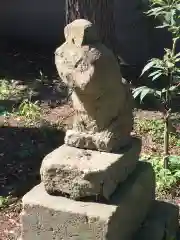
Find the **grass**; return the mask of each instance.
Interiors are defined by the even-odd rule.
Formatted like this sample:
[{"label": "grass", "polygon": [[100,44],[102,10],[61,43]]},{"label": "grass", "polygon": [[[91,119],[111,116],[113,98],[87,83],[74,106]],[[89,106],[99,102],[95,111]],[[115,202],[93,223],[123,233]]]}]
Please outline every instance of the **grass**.
[{"label": "grass", "polygon": [[[180,133],[171,133],[170,137],[170,141],[171,151],[177,155],[170,155],[169,165],[169,169],[164,169],[163,156],[163,148],[164,128],[164,124],[163,120],[159,119],[154,120],[146,119],[135,119],[135,130],[136,134],[145,138],[150,138],[152,142],[151,142],[156,148],[154,152],[152,147],[148,150],[144,149],[141,156],[141,159],[148,161],[152,164],[154,170],[156,175],[156,187],[157,197],[165,194],[172,191],[170,190],[177,185],[180,181],[180,158],[178,150],[180,145]],[[176,119],[176,124],[179,124],[179,119]]]},{"label": "grass", "polygon": [[[160,119],[156,120],[142,119],[144,120],[135,119],[135,132],[140,136],[142,136],[149,135],[154,143],[163,145],[164,137],[164,121]],[[173,147],[180,147],[180,134],[178,133],[172,133],[171,131],[170,138],[170,146]],[[172,120],[173,123],[174,121],[176,125],[180,125],[180,119],[174,119],[176,120]]]},{"label": "grass", "polygon": [[39,105],[38,101],[32,102],[31,100],[27,99],[26,99],[22,101],[18,108],[14,113],[16,116],[21,116],[28,121],[32,122],[40,118],[41,114],[41,109]]},{"label": "grass", "polygon": [[9,81],[5,79],[0,79],[0,100],[8,100],[14,98],[20,97],[22,95],[26,88],[25,86],[18,87],[16,83],[17,82],[12,80],[10,81]]},{"label": "grass", "polygon": [[151,163],[155,172],[156,178],[156,191],[157,197],[158,197],[165,194],[178,184],[180,181],[180,156],[171,156],[169,160],[169,169],[164,169],[163,160],[161,156],[159,155],[142,155],[141,159],[147,161]]},{"label": "grass", "polygon": [[0,116],[8,117],[12,116],[17,117],[21,117],[28,123],[35,121],[40,118],[41,114],[41,109],[38,101],[33,102],[32,100],[33,90],[23,91],[27,88],[25,87],[20,87],[16,85],[13,81],[8,81],[4,79],[0,80],[0,99],[1,101],[5,100],[9,100],[13,98],[20,98],[20,102],[21,102],[17,107],[13,106],[11,112],[8,111],[4,105],[0,105]]},{"label": "grass", "polygon": [[9,203],[8,198],[9,197],[6,197],[0,196],[0,210],[8,206],[8,201]]},{"label": "grass", "polygon": [[0,99],[2,100],[6,100],[13,96],[18,94],[18,92],[13,85],[13,81],[10,82],[4,79],[0,80]]}]

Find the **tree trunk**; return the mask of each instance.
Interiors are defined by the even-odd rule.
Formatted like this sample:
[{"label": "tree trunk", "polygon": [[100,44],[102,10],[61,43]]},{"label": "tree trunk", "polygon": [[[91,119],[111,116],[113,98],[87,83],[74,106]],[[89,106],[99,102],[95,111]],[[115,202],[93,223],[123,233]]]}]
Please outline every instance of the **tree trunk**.
[{"label": "tree trunk", "polygon": [[114,15],[114,0],[66,0],[66,24],[67,24],[77,19],[81,18],[86,19],[95,24],[99,33],[103,43],[108,47],[115,51],[115,36]]}]

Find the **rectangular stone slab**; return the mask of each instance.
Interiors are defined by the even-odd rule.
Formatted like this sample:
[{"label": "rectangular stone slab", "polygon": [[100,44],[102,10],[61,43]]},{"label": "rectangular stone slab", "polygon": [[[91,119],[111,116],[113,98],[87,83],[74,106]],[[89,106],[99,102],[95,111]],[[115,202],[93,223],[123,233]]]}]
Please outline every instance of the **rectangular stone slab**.
[{"label": "rectangular stone slab", "polygon": [[170,239],[175,240],[176,238],[177,233],[179,225],[178,220],[179,214],[179,210],[178,206],[165,202],[158,201],[154,201],[154,203],[146,220],[141,228],[137,233],[134,238],[134,240],[157,240]]},{"label": "rectangular stone slab", "polygon": [[89,196],[96,195],[100,195],[108,199],[110,198],[119,183],[124,181],[135,168],[138,161],[141,148],[141,140],[134,138],[132,142],[132,146],[120,153],[115,154],[90,150],[85,150],[72,147],[65,145],[65,144],[52,152],[44,158],[40,171],[41,175],[41,179],[45,186],[46,191],[50,194],[55,194],[64,193],[69,195],[71,199],[78,199]]},{"label": "rectangular stone slab", "polygon": [[117,191],[113,195],[111,199],[107,204],[92,202],[83,202],[77,201],[63,197],[48,195],[44,188],[43,184],[38,185],[23,197],[23,210],[21,216],[22,231],[21,240],[30,240],[34,239],[39,240],[50,240],[54,239],[73,240],[132,240],[132,237],[146,217],[149,210],[155,197],[155,178],[152,166],[148,163],[140,162],[132,175],[123,183],[119,186]]}]

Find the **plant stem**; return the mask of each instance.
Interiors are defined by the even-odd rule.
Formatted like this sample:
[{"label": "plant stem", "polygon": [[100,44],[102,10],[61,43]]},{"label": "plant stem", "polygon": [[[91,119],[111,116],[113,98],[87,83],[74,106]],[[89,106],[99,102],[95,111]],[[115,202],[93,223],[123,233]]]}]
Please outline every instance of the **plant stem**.
[{"label": "plant stem", "polygon": [[164,168],[167,169],[168,169],[169,161],[169,130],[170,132],[169,126],[169,122],[170,108],[170,97],[169,88],[171,87],[172,77],[172,72],[170,72],[168,78],[168,87],[166,93],[166,103],[167,109],[169,109],[166,113],[165,116],[165,120],[164,137]]},{"label": "plant stem", "polygon": [[175,55],[177,42],[178,40],[178,38],[174,38],[173,41],[172,53],[172,57]]},{"label": "plant stem", "polygon": [[165,117],[165,121],[164,136],[164,168],[167,169],[168,169],[169,165],[169,117],[167,116]]},{"label": "plant stem", "polygon": [[[167,109],[169,109],[165,115],[165,120],[164,137],[164,168],[167,169],[169,168],[169,142],[170,126],[169,127],[170,120],[170,116],[171,108],[170,110],[171,104],[171,99],[169,89],[171,86],[173,81],[173,77],[172,70],[170,70],[168,76],[168,87],[166,93],[166,101]],[[171,57],[174,57],[176,49],[176,44],[178,39],[176,38],[173,39],[172,53]]]},{"label": "plant stem", "polygon": [[[166,105],[168,110],[167,111],[165,115],[165,120],[164,137],[164,168],[168,169],[169,161],[169,142],[170,126],[169,127],[171,108],[171,99],[170,92],[169,90],[172,84],[173,79],[173,75],[171,70],[170,69],[168,76],[168,85],[166,93]],[[176,54],[175,53],[176,43],[176,39],[173,40],[172,55]]]}]

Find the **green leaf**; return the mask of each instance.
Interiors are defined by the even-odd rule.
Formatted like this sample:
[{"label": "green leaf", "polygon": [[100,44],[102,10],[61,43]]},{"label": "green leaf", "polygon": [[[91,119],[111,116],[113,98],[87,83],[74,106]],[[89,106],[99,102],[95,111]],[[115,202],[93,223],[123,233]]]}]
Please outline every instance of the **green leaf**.
[{"label": "green leaf", "polygon": [[180,52],[174,56],[177,57],[175,58],[180,57]]},{"label": "green leaf", "polygon": [[178,168],[179,168],[180,171],[180,156],[173,155],[169,157],[169,162],[171,167],[172,166]]},{"label": "green leaf", "polygon": [[158,79],[162,74],[162,72],[161,72],[157,74],[152,78],[152,81],[154,81]]},{"label": "green leaf", "polygon": [[162,96],[162,92],[157,90],[154,90],[154,92],[157,96],[161,97]]},{"label": "green leaf", "polygon": [[171,26],[168,24],[162,24],[164,25],[156,26],[157,29],[160,29],[165,28]]},{"label": "green leaf", "polygon": [[166,63],[168,68],[170,69],[174,67],[174,63],[173,63],[169,61],[166,62],[168,63]]},{"label": "green leaf", "polygon": [[143,87],[139,87],[133,90],[133,97],[136,98],[139,96],[140,96],[140,100],[142,103],[143,99],[147,96],[145,95],[151,94],[156,92],[152,89],[145,86],[141,86]]},{"label": "green leaf", "polygon": [[145,86],[141,86],[143,87],[139,87],[135,89],[134,89],[132,93],[133,93],[133,97],[136,99],[141,93],[143,89]]},{"label": "green leaf", "polygon": [[152,77],[157,74],[161,72],[163,70],[158,70],[156,71],[155,71],[150,74],[149,73],[149,77]]},{"label": "green leaf", "polygon": [[169,91],[173,92],[174,91],[178,89],[178,86],[171,86],[169,89]]},{"label": "green leaf", "polygon": [[154,9],[154,6],[151,10],[147,11],[147,15],[149,16],[153,16],[157,17],[162,15],[167,12],[165,11],[167,7],[168,6],[163,6],[165,7],[155,7]]},{"label": "green leaf", "polygon": [[180,62],[180,57],[178,58],[176,58],[175,60],[176,64],[178,62]]},{"label": "green leaf", "polygon": [[147,87],[143,89],[140,96],[140,99],[141,103],[146,96],[147,95],[150,93],[152,93],[153,90],[149,88],[147,88]]},{"label": "green leaf", "polygon": [[155,62],[151,60],[143,69],[141,75],[141,76],[145,74],[144,73],[148,71],[150,69],[155,65]]},{"label": "green leaf", "polygon": [[180,178],[180,170],[176,170],[178,171],[175,171],[174,175],[176,178]]},{"label": "green leaf", "polygon": [[6,198],[2,196],[0,196],[0,208],[2,208],[6,205],[8,201],[7,198]]},{"label": "green leaf", "polygon": [[167,91],[164,87],[162,90],[162,93],[166,93]]}]

